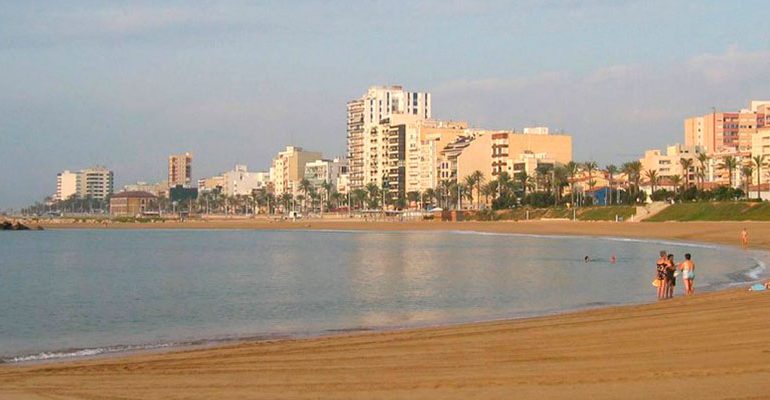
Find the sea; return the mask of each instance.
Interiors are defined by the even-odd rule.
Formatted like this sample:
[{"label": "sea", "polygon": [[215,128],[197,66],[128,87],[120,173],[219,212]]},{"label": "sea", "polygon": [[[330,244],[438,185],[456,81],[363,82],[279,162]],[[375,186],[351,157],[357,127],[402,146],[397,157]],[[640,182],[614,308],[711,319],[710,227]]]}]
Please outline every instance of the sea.
[{"label": "sea", "polygon": [[[711,244],[613,238],[522,235],[457,231],[427,232],[220,230],[50,230],[21,232],[0,232],[0,363],[40,362],[247,340],[276,340],[375,330],[387,330],[535,316],[589,308],[656,301],[652,282],[659,250],[668,250],[680,261],[690,252],[696,265],[696,292],[752,283],[767,276],[767,254]],[[681,296],[682,283],[675,292]]]}]

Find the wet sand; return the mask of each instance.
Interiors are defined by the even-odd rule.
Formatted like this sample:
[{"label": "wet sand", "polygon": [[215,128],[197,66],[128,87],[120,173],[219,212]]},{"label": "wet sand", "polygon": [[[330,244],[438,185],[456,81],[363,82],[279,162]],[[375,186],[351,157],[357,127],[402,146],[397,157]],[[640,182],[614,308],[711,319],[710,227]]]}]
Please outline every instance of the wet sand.
[{"label": "wet sand", "polygon": [[[545,317],[377,333],[361,333],[311,339],[241,344],[216,348],[28,366],[0,365],[0,399],[197,399],[230,398],[353,399],[578,398],[691,398],[714,399],[769,398],[770,390],[770,293],[749,293],[743,288],[642,305],[612,307]],[[770,223],[603,223],[562,221],[467,223],[414,222],[370,223],[339,221],[266,222],[250,220],[156,225],[161,228],[329,229],[380,229],[384,230],[439,229],[462,229],[495,232],[602,235],[690,240],[736,245],[741,227],[748,227],[753,248],[770,249]],[[127,224],[121,228],[147,227],[142,224]]]}]

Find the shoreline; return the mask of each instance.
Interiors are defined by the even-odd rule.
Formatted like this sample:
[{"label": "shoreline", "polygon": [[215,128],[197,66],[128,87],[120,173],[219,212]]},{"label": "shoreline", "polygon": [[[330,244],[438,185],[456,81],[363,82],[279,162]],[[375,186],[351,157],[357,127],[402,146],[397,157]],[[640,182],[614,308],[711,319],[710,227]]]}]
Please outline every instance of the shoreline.
[{"label": "shoreline", "polygon": [[[690,298],[678,297],[669,301],[606,306],[561,311],[545,315],[443,324],[429,326],[367,331],[341,332],[307,338],[296,338],[273,340],[238,340],[232,343],[220,343],[202,348],[176,347],[149,352],[118,353],[86,359],[82,358],[30,363],[0,364],[0,394],[10,395],[12,399],[39,398],[12,383],[34,382],[54,379],[58,375],[85,369],[91,371],[112,365],[132,365],[149,361],[163,363],[189,356],[194,359],[205,353],[217,356],[263,347],[284,349],[285,360],[277,353],[275,362],[290,362],[295,351],[313,344],[345,348],[351,342],[384,339],[389,342],[448,334],[463,342],[467,342],[466,332],[502,328],[517,330],[523,326],[538,325],[544,321],[558,325],[566,321],[595,318],[596,314],[618,316],[631,311],[642,314],[641,319],[650,318],[674,305],[699,305],[710,307],[721,301],[734,302],[747,300],[747,293],[740,289],[723,289],[712,292],[701,292]],[[466,231],[501,233],[557,235],[572,235],[686,241],[727,245],[736,244],[738,231],[746,225],[756,242],[751,249],[768,251],[770,245],[765,238],[770,237],[770,223],[620,223],[545,221],[513,222],[472,222],[452,223],[430,222],[368,222],[310,221],[274,223],[257,221],[237,222],[226,221],[200,224],[181,223],[184,227],[156,224],[163,229],[265,229],[410,231],[417,230]],[[427,391],[442,397],[463,397],[457,392]],[[208,392],[210,397],[240,397],[229,392]],[[125,398],[163,398],[161,392],[147,392],[142,396]],[[553,397],[550,391],[527,392],[536,397]],[[340,351],[365,359],[367,354],[357,353],[355,348]],[[501,385],[491,383],[476,388],[486,392]],[[410,398],[388,389],[386,397]],[[218,368],[212,364],[199,372],[207,375]],[[428,372],[427,380],[439,379],[442,369],[437,369],[434,376]],[[721,311],[728,313],[741,313],[741,308],[729,307]],[[94,373],[79,378],[84,382],[101,375]],[[144,229],[146,224],[130,224],[130,229]],[[326,392],[329,397],[336,397],[346,391]],[[358,398],[370,398],[365,391],[351,397]],[[307,379],[314,380],[313,371],[304,371]],[[75,224],[83,226],[61,228],[95,228],[87,224]],[[770,318],[764,317],[761,322],[770,328]],[[748,294],[759,299],[768,297],[760,294]],[[565,340],[571,341],[570,332],[566,332]],[[72,385],[59,382],[64,389]],[[463,352],[463,348],[456,348],[453,353]],[[510,394],[525,393],[514,389]],[[583,346],[579,341],[574,344],[579,348]],[[9,391],[5,391],[6,384],[11,384]],[[512,388],[524,389],[520,384]],[[298,392],[303,397],[310,393]],[[432,347],[429,340],[424,346]],[[262,398],[253,394],[247,397]],[[472,341],[471,346],[481,345]],[[116,395],[124,392],[117,389]],[[355,387],[355,379],[350,382]],[[399,353],[397,357],[407,355]]]}]

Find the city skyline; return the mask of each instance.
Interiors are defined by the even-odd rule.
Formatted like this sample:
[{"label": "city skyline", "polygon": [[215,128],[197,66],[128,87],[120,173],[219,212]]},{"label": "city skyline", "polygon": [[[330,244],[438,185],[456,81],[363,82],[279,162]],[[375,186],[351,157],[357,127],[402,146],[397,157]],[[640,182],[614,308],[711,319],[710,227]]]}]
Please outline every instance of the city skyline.
[{"label": "city skyline", "polygon": [[[103,7],[87,2],[4,5],[0,7],[0,70],[0,145],[6,151],[0,162],[6,177],[0,188],[0,208],[24,206],[51,194],[55,175],[62,170],[105,165],[116,172],[116,188],[138,180],[153,181],[164,178],[168,154],[189,151],[196,155],[194,179],[213,175],[240,163],[263,170],[276,152],[290,144],[321,152],[328,157],[345,154],[345,104],[371,85],[399,84],[412,90],[432,93],[434,119],[468,121],[471,126],[498,130],[543,125],[573,134],[575,160],[596,160],[601,164],[639,159],[644,150],[681,142],[683,118],[717,110],[739,110],[748,99],[768,99],[770,83],[761,73],[770,69],[770,31],[753,5],[688,2],[559,3],[526,1],[515,6],[457,1],[403,3],[401,17],[376,24],[394,10],[384,4],[349,5],[314,2],[255,6],[234,2],[214,6],[203,3],[136,3]],[[653,23],[660,27],[652,34],[641,27]],[[599,140],[605,147],[590,146]]]}]

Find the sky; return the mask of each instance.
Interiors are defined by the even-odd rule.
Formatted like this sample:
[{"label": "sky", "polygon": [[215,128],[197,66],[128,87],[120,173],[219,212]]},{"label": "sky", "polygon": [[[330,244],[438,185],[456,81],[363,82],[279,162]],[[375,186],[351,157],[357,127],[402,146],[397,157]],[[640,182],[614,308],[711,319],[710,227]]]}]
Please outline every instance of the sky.
[{"label": "sky", "polygon": [[572,134],[575,160],[593,160],[602,165],[638,159],[643,151],[683,141],[683,118],[712,111],[746,108],[750,99],[770,99],[770,9],[765,1],[468,1],[464,0],[388,1],[68,1],[0,1],[0,209],[20,208],[55,192],[57,172],[104,164],[115,171],[116,189],[136,181],[156,182],[166,178],[168,154],[192,151],[194,179],[214,175],[243,163],[253,170],[268,170],[271,158],[288,144],[323,152],[327,158],[346,154],[346,101],[362,96],[370,85],[400,84],[410,91],[431,91],[434,119],[466,120],[475,128],[508,129],[543,125]]}]

